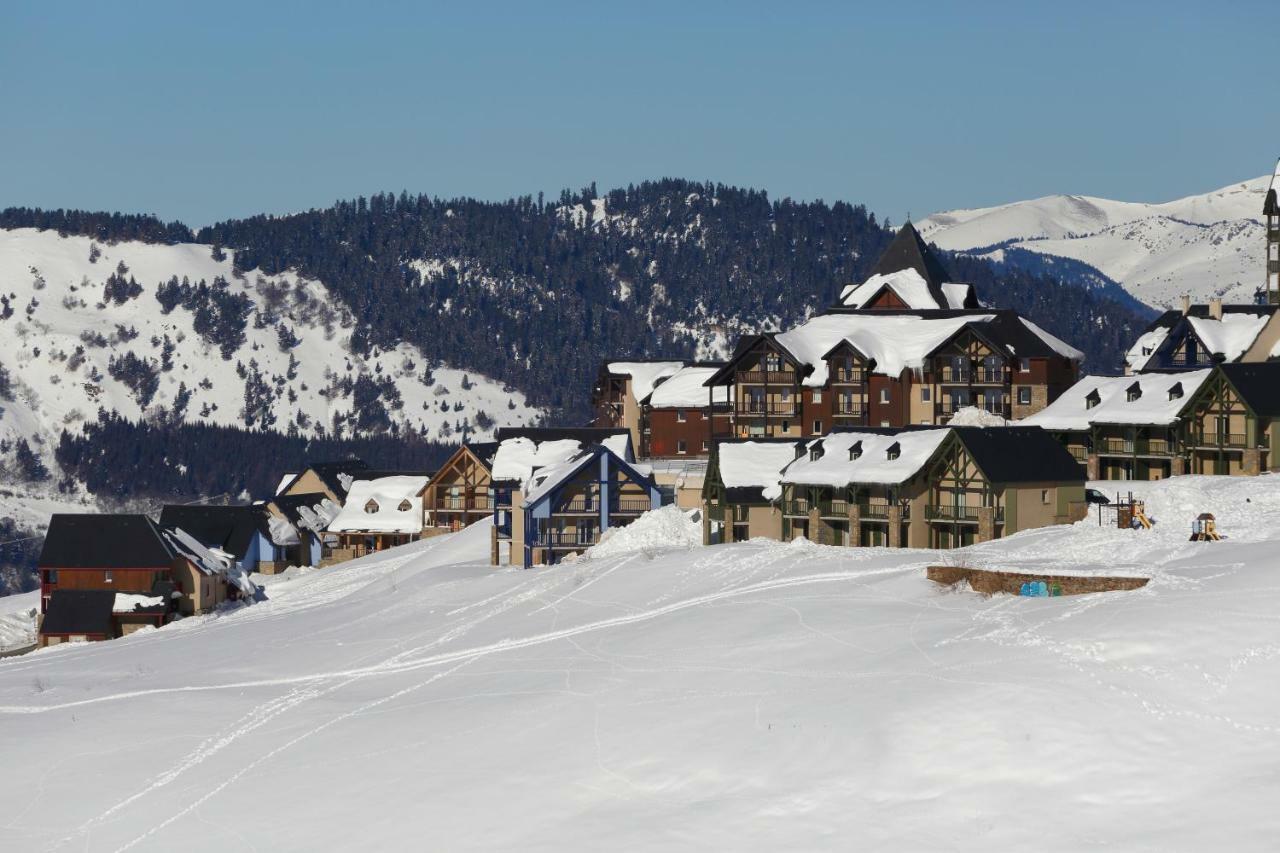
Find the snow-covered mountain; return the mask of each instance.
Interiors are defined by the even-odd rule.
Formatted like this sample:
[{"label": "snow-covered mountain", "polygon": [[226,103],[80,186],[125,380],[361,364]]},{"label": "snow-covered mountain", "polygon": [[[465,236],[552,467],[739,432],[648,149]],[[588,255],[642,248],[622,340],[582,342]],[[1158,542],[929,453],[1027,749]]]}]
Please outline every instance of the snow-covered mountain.
[{"label": "snow-covered mountain", "polygon": [[[1030,531],[955,553],[755,541],[709,548],[675,549],[666,530],[621,530],[610,554],[530,571],[489,567],[489,523],[334,567],[264,578],[266,600],[99,644],[64,645],[0,661],[0,850],[228,850],[737,850],[1270,850],[1280,830],[1280,736],[1275,553],[1280,540],[1280,492],[1270,478],[1181,477],[1129,484],[1160,522],[1149,532],[1100,527],[1096,521]],[[1140,591],[1052,598],[991,597],[937,588],[922,569],[940,558],[1014,570],[1151,575]],[[1187,542],[1188,523],[1202,511],[1214,512],[1228,540]],[[17,618],[37,603],[30,593],[0,607],[15,644],[25,639]]]},{"label": "snow-covered mountain", "polygon": [[446,441],[464,426],[481,436],[498,426],[524,424],[542,414],[526,404],[524,395],[475,373],[431,363],[408,343],[364,356],[351,352],[352,315],[321,283],[293,275],[235,274],[232,253],[201,244],[100,243],[83,236],[60,236],[52,230],[14,229],[0,233],[0,441],[24,438],[47,457],[63,429],[74,431],[102,408],[133,419],[167,419],[333,436],[337,422],[345,435],[364,434],[394,426]]},{"label": "snow-covered mountain", "polygon": [[993,207],[935,213],[917,224],[922,236],[941,247],[1003,260],[1005,247],[1017,247],[1045,255],[1074,259],[1095,267],[1141,301],[1156,307],[1173,307],[1184,293],[1201,302],[1214,295],[1231,302],[1252,302],[1255,290],[1263,284],[1265,240],[1261,216],[1264,195],[1273,178],[1265,176],[1206,193],[1159,204],[1125,202],[1085,196],[1057,195]]}]

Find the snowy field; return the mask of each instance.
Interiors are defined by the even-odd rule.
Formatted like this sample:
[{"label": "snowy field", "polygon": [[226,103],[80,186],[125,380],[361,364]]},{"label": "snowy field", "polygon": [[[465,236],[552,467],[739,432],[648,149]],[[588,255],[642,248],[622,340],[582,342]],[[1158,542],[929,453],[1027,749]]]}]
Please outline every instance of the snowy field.
[{"label": "snowy field", "polygon": [[[103,644],[57,648],[0,661],[0,850],[343,849],[540,850],[958,849],[965,850],[1273,850],[1280,830],[1280,581],[1280,480],[1188,477],[1132,487],[1148,496],[1154,531],[1100,529],[1093,517],[1073,527],[1033,531],[944,558],[992,568],[1151,574],[1152,582],[1137,592],[1035,599],[942,590],[922,577],[937,553],[756,542],[708,548],[655,544],[680,539],[679,525],[664,517],[651,534],[611,540],[609,555],[531,571],[487,566],[487,524],[330,569],[295,571],[268,580],[264,603]],[[1207,509],[1230,539],[1216,544],[1187,542],[1190,520]]]}]

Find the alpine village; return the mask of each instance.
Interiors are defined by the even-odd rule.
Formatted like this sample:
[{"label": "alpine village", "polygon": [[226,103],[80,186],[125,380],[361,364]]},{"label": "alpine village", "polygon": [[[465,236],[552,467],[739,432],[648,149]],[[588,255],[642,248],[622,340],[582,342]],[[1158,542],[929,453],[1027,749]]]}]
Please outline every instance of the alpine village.
[{"label": "alpine village", "polygon": [[[1085,484],[1095,480],[1156,480],[1190,474],[1252,476],[1280,469],[1280,205],[1276,176],[1265,196],[1266,265],[1254,304],[1190,303],[1159,315],[1131,345],[1122,376],[1081,375],[1082,353],[1012,310],[979,303],[971,286],[957,282],[910,222],[902,226],[865,281],[844,286],[835,305],[815,305],[810,319],[790,329],[741,335],[727,361],[655,361],[618,357],[601,365],[592,393],[593,420],[589,425],[500,427],[489,442],[464,441],[436,471],[379,470],[358,459],[317,460],[301,471],[281,471],[275,494],[241,505],[169,505],[156,514],[54,514],[39,559],[38,645],[106,640],[218,608],[251,603],[260,592],[254,577],[307,566],[319,569],[491,519],[490,562],[495,566],[536,567],[574,560],[609,533],[670,504],[699,521],[704,546],[761,538],[848,547],[950,549],[1087,518],[1091,504],[1109,502]],[[1142,522],[1141,507],[1133,502],[1118,513],[1121,525]]]}]

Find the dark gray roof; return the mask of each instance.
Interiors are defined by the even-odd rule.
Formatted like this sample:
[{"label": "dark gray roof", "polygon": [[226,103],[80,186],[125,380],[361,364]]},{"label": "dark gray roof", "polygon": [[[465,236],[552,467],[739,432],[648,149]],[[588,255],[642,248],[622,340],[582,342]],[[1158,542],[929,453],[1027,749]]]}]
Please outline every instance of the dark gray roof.
[{"label": "dark gray roof", "polygon": [[629,433],[628,428],[585,428],[539,427],[533,428],[505,427],[497,430],[495,438],[498,443],[508,439],[520,437],[539,442],[569,439],[576,440],[584,444],[598,443],[612,436]]},{"label": "dark gray roof", "polygon": [[497,440],[490,442],[465,442],[464,444],[471,452],[475,456],[488,467],[492,466],[493,459],[496,454],[498,446]]},{"label": "dark gray roof", "polygon": [[267,532],[266,509],[262,505],[220,506],[180,505],[167,505],[162,509],[159,525],[165,529],[180,528],[205,546],[220,549],[232,555],[238,560],[244,558],[256,532]]},{"label": "dark gray roof", "polygon": [[1081,466],[1064,446],[1049,432],[1036,427],[951,427],[969,452],[974,461],[992,483],[1076,482],[1083,483],[1085,477]]},{"label": "dark gray roof", "polygon": [[923,240],[909,220],[900,230],[881,255],[872,271],[872,275],[881,274],[885,275],[912,268],[921,275],[938,305],[948,304],[941,288],[942,283],[950,281],[949,275],[936,255]]},{"label": "dark gray roof", "polygon": [[1262,363],[1225,363],[1218,366],[1230,383],[1239,393],[1248,407],[1257,415],[1270,418],[1280,417],[1280,362],[1266,362]]},{"label": "dark gray roof", "polygon": [[111,637],[114,633],[112,621],[112,611],[115,592],[103,590],[55,590],[52,594],[39,632],[46,635],[69,634],[93,634]]},{"label": "dark gray roof", "polygon": [[287,491],[308,471],[314,472],[321,481],[340,499],[345,500],[347,489],[342,485],[341,474],[351,475],[354,480],[356,474],[369,468],[363,460],[357,459],[346,460],[312,463],[308,465],[285,487],[280,491]]},{"label": "dark gray roof", "polygon": [[169,568],[175,556],[155,523],[145,515],[121,514],[54,514],[51,519],[38,563],[39,568],[62,569],[76,569]]}]

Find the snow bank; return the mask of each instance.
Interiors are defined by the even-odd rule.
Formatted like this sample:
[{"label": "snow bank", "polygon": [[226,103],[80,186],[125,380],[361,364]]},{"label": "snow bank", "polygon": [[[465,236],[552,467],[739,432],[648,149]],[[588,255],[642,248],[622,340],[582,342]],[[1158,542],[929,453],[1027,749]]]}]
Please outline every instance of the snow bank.
[{"label": "snow bank", "polygon": [[36,617],[38,612],[39,598],[38,591],[0,598],[0,652],[28,646],[36,641]]},{"label": "snow bank", "polygon": [[1000,416],[975,406],[967,406],[957,410],[948,424],[954,426],[999,427],[1008,425],[1008,420]]},{"label": "snow bank", "polygon": [[668,549],[690,549],[702,545],[702,533],[697,510],[687,511],[675,505],[669,505],[644,513],[626,527],[612,528],[604,532],[599,542],[584,552],[584,558],[598,558],[611,557],[632,552]]}]

